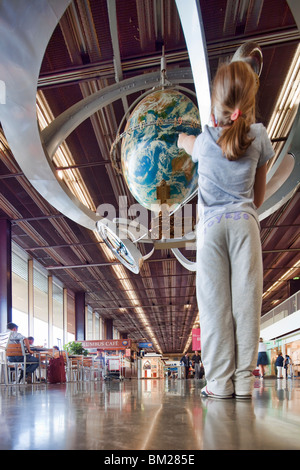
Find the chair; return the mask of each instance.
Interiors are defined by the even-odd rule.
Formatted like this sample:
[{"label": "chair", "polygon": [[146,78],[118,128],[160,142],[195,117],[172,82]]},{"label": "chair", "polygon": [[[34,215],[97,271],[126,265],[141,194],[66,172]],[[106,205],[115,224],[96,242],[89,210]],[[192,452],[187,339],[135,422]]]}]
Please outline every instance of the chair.
[{"label": "chair", "polygon": [[0,383],[3,383],[3,376],[4,378],[4,383],[7,384],[8,380],[8,372],[6,362],[6,348],[11,333],[9,332],[5,332],[7,333],[0,333],[0,367],[1,365],[0,374]]},{"label": "chair", "polygon": [[64,359],[66,371],[66,378],[68,382],[75,381],[80,381],[82,378],[82,362],[83,356],[71,357],[69,357],[68,353],[65,351],[61,351],[61,353]]},{"label": "chair", "polygon": [[[7,345],[6,349],[7,367],[10,371],[11,373],[13,368],[15,372],[15,381],[17,384],[18,380],[18,370],[22,370],[22,365],[23,367],[23,371],[26,371],[26,354],[24,344],[25,343],[21,342],[17,344],[13,343]],[[23,357],[23,360],[16,361],[9,361],[8,357],[15,357],[13,356],[18,356]],[[13,383],[12,378],[12,374],[8,374],[8,383],[12,384]],[[22,383],[26,383],[26,373],[24,372],[23,374]]]},{"label": "chair", "polygon": [[101,376],[101,372],[100,365],[99,361],[95,361],[93,357],[83,357],[82,364],[82,380],[89,380],[91,381],[100,380]]},{"label": "chair", "polygon": [[[59,351],[57,351],[53,349],[47,349],[49,350],[38,351],[34,351],[34,355],[38,357],[39,359],[39,380],[40,382],[45,381],[47,382],[47,376],[48,370],[49,360],[54,357],[57,357],[56,352],[59,356]],[[44,372],[45,377],[41,376],[43,375],[43,370]]]},{"label": "chair", "polygon": [[[0,340],[1,362],[1,378],[2,376],[2,371],[4,371],[4,381],[5,385],[11,385],[18,382],[18,370],[23,368],[26,372],[26,356],[24,344],[23,342],[17,343],[19,344],[11,343],[9,345],[9,340],[11,332],[0,334]],[[22,356],[23,360],[12,362],[8,360],[9,357],[13,357],[16,356]],[[25,385],[26,381],[26,374],[24,372],[22,381]],[[15,380],[13,380],[13,373],[15,373]]]}]

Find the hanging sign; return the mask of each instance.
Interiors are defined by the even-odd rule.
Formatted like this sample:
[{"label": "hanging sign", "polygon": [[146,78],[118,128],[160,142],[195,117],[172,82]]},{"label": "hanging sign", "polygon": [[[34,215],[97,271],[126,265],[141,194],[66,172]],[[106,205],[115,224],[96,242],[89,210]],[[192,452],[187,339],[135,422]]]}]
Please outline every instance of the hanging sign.
[{"label": "hanging sign", "polygon": [[153,347],[153,343],[151,342],[147,343],[145,342],[141,342],[143,343],[138,343],[138,347],[141,349],[147,348],[151,348]]},{"label": "hanging sign", "polygon": [[195,351],[201,351],[201,343],[200,328],[195,328],[193,329],[192,330],[192,350]]}]

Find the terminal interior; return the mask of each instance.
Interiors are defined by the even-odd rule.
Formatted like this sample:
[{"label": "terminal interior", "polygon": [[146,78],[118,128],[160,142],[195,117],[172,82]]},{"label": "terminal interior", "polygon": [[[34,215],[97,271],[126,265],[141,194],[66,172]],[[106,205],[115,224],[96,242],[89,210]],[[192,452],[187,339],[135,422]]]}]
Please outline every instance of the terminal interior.
[{"label": "terminal interior", "polygon": [[[3,0],[0,5],[0,125],[0,331],[4,333],[8,320],[17,323],[21,334],[34,337],[34,344],[45,350],[55,346],[68,353],[71,343],[80,342],[93,360],[93,367],[73,362],[70,348],[64,383],[47,383],[47,367],[41,365],[32,384],[18,383],[15,376],[6,384],[1,369],[0,398],[0,450],[187,450],[299,450],[300,410],[300,274],[299,202],[300,150],[299,106],[300,94],[300,10],[297,0],[209,0],[36,0]],[[265,202],[259,210],[264,280],[261,317],[261,334],[266,344],[270,364],[262,380],[256,369],[252,401],[204,399],[200,394],[206,378],[195,379],[192,366],[188,378],[184,378],[180,360],[187,351],[191,357],[201,346],[194,263],[196,258],[194,223],[197,209],[197,197],[193,187],[176,209],[188,230],[180,236],[160,236],[157,212],[151,212],[145,201],[151,189],[137,190],[129,181],[124,162],[125,139],[131,135],[134,119],[133,112],[141,101],[157,90],[175,90],[186,96],[199,110],[201,126],[209,122],[209,86],[219,64],[230,61],[241,45],[257,44],[262,54],[257,101],[257,120],[265,125],[276,155],[269,163]],[[275,361],[279,352],[292,358],[293,366],[285,376],[278,377]],[[94,359],[100,353],[104,366],[94,367]],[[166,201],[165,187],[159,186],[157,194]],[[109,218],[109,225],[103,225],[103,218]]]}]

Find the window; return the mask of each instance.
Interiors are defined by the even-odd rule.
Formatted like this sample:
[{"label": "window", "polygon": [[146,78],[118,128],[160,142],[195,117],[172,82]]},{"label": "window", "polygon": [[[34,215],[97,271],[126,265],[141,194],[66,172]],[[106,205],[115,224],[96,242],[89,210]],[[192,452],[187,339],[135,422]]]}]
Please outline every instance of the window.
[{"label": "window", "polygon": [[20,256],[14,252],[12,254],[12,321],[19,326],[19,330],[24,336],[28,336],[28,263],[27,259]]},{"label": "window", "polygon": [[62,286],[57,283],[57,282],[53,280],[53,345],[52,346],[57,345],[61,350],[63,346],[63,290]]},{"label": "window", "polygon": [[48,276],[46,272],[42,272],[35,264],[33,270],[34,299],[34,321],[33,325],[34,325],[33,335],[35,339],[35,345],[48,345],[48,332],[49,328],[48,321]]},{"label": "window", "polygon": [[96,339],[93,336],[93,313],[91,308],[89,307],[88,306],[87,313],[86,331],[86,337],[89,341],[90,340]]}]

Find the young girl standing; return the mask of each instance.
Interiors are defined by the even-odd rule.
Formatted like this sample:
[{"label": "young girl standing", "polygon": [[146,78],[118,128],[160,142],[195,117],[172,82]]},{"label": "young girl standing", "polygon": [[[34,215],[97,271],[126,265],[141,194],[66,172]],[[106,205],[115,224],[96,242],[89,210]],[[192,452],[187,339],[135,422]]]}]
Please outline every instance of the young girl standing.
[{"label": "young girl standing", "polygon": [[256,209],[263,203],[265,191],[267,167],[267,161],[275,154],[265,128],[262,124],[255,124],[255,101],[258,86],[256,76],[250,66],[246,62],[238,61],[220,67],[214,80],[212,94],[212,119],[214,127],[205,126],[203,132],[197,137],[179,134],[178,147],[191,154],[193,160],[198,162],[199,182],[198,200],[199,210],[197,261],[197,297],[200,317],[202,357],[207,383],[200,393],[205,397],[228,398],[234,397],[251,398],[253,371],[256,367],[260,322],[263,283],[262,272],[262,258],[259,223]]}]

